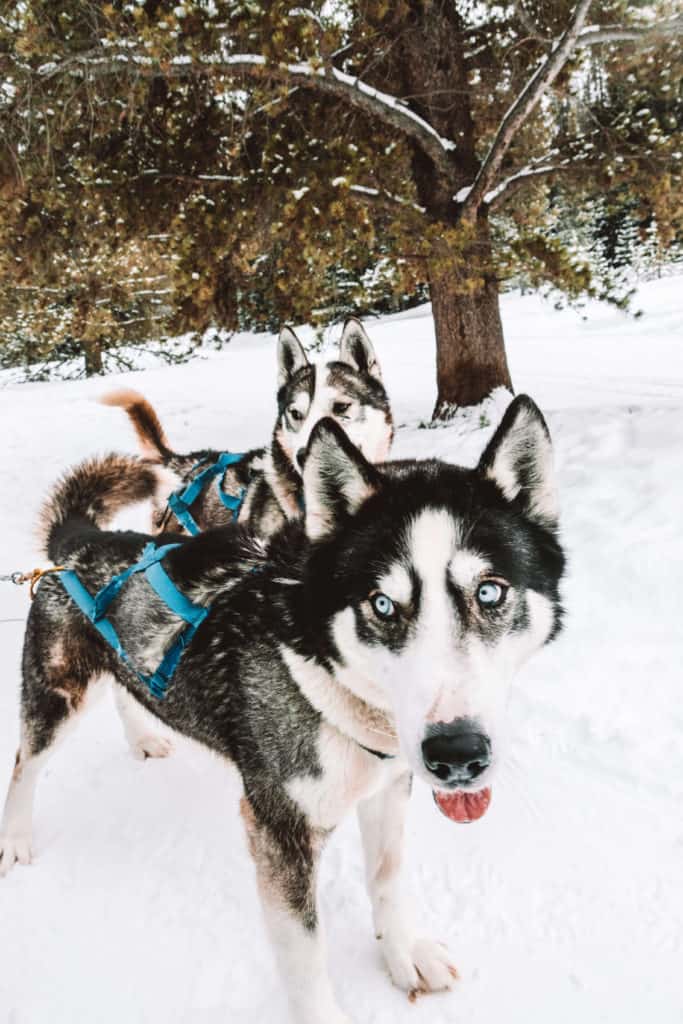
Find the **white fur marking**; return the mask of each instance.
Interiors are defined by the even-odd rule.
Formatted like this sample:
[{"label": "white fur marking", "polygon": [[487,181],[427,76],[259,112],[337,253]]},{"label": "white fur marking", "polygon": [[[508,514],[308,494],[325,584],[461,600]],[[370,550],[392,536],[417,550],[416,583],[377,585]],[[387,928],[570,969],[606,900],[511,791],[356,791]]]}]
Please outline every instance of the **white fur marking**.
[{"label": "white fur marking", "polygon": [[449,564],[449,572],[454,584],[463,589],[469,589],[473,583],[490,570],[490,565],[483,557],[472,551],[461,549],[456,552]]},{"label": "white fur marking", "polygon": [[399,564],[395,564],[388,573],[379,580],[377,589],[388,596],[395,602],[406,607],[411,602],[413,594],[413,588],[411,576],[403,565]]}]

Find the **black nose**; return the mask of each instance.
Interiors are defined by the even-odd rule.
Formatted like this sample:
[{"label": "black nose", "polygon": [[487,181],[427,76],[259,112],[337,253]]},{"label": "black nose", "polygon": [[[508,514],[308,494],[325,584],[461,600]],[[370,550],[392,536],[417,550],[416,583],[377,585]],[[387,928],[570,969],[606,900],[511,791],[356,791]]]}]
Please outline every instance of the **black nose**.
[{"label": "black nose", "polygon": [[483,733],[472,720],[459,719],[447,724],[443,723],[430,727],[430,735],[422,744],[423,761],[428,771],[443,783],[458,785],[463,785],[473,781],[484,772],[491,762],[491,746],[489,738]]},{"label": "black nose", "polygon": [[300,448],[296,454],[296,460],[300,468],[303,469],[307,450],[306,448]]}]

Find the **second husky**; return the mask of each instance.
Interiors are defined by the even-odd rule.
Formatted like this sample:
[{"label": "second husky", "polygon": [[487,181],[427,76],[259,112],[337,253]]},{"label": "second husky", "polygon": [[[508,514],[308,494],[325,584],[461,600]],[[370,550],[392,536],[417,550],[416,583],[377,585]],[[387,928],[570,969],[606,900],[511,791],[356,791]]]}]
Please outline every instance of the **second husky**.
[{"label": "second husky", "polygon": [[[105,395],[102,403],[124,408],[133,423],[144,457],[163,466],[167,470],[162,479],[167,489],[182,489],[207,466],[215,465],[220,474],[215,486],[203,487],[190,504],[191,520],[199,530],[226,524],[234,516],[221,496],[227,496],[229,506],[236,508],[236,519],[259,537],[271,537],[288,520],[300,518],[302,509],[302,460],[314,425],[325,416],[334,419],[371,463],[383,462],[388,456],[393,438],[393,425],[389,401],[374,348],[360,322],[353,317],[346,322],[340,341],[339,358],[322,365],[311,364],[296,334],[289,328],[282,329],[278,345],[277,417],[269,447],[249,450],[240,460],[224,469],[216,463],[221,453],[212,449],[180,454],[171,450],[155,410],[143,396],[129,389]],[[163,498],[156,493],[153,530],[180,529]]]}]

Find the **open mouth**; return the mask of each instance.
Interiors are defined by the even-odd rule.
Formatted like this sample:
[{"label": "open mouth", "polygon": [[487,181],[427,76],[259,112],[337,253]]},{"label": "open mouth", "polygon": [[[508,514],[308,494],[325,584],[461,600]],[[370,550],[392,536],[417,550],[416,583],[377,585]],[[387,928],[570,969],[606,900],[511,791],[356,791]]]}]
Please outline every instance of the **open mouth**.
[{"label": "open mouth", "polygon": [[489,786],[478,791],[472,792],[460,790],[456,790],[449,792],[433,790],[433,799],[443,814],[449,819],[458,823],[466,823],[474,821],[482,817],[488,808],[491,800],[491,790]]}]

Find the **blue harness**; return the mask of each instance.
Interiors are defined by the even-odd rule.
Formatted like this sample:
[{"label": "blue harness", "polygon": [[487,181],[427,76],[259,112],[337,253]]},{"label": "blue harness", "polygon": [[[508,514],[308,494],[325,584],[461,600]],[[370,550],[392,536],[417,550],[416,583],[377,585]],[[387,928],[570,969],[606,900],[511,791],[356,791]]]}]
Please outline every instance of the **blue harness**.
[{"label": "blue harness", "polygon": [[[193,602],[179,590],[161,566],[161,562],[168,552],[182,545],[177,542],[156,548],[154,542],[148,542],[139,561],[114,577],[92,597],[73,570],[58,570],[58,577],[68,594],[110,647],[157,699],[163,699],[183,652],[210,611],[210,607],[204,607]],[[168,608],[187,623],[186,628],[178,635],[154,672],[150,676],[138,671],[131,662],[112,623],[105,617],[108,608],[131,576],[143,571],[147,582]],[[374,750],[359,743],[362,749],[380,759],[390,759],[394,756]]]},{"label": "blue harness", "polygon": [[[238,496],[227,495],[221,485],[221,480],[228,467],[239,462],[244,458],[244,454],[239,454],[226,452],[221,454],[215,463],[202,470],[184,489],[172,493],[168,500],[168,506],[184,528],[193,536],[202,532],[190,512],[190,508],[210,481],[215,477],[218,495],[225,508],[232,512],[233,519],[236,520],[244,500],[245,491],[243,487]],[[198,468],[199,462],[194,468]]]},{"label": "blue harness", "polygon": [[[66,591],[112,649],[157,699],[163,698],[183,652],[208,614],[210,609],[194,603],[179,590],[161,566],[161,562],[168,552],[180,546],[177,542],[158,548],[151,542],[146,545],[139,561],[116,576],[92,597],[73,570],[64,570],[59,573],[59,578]],[[154,672],[150,676],[139,672],[132,664],[113,625],[105,616],[110,605],[130,577],[138,572],[144,572],[147,582],[170,610],[186,622],[187,626],[177,637]]]}]

